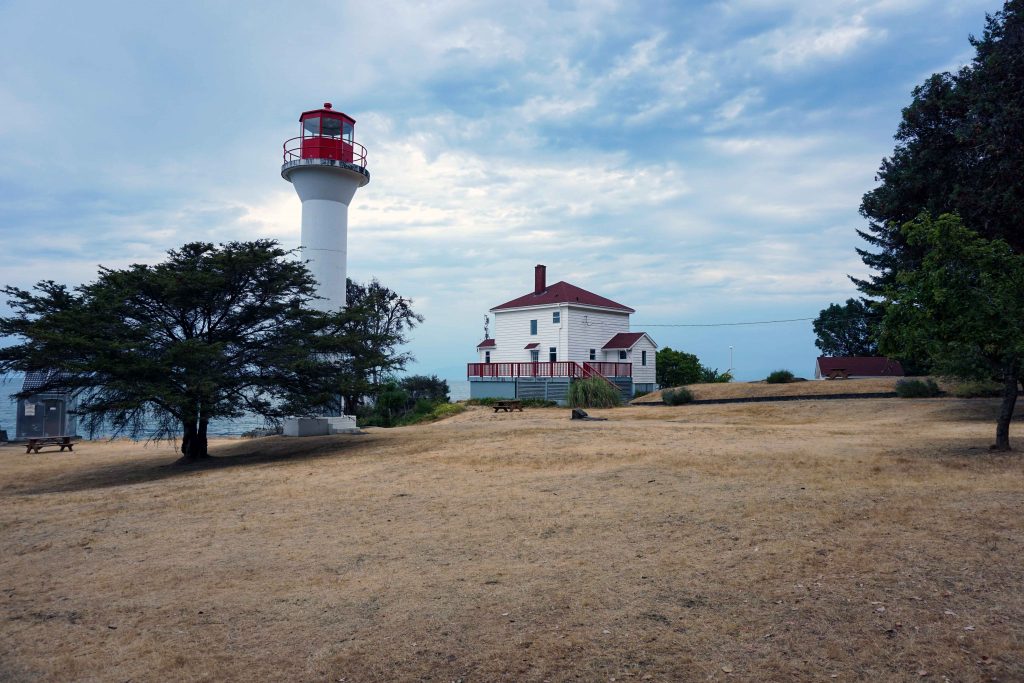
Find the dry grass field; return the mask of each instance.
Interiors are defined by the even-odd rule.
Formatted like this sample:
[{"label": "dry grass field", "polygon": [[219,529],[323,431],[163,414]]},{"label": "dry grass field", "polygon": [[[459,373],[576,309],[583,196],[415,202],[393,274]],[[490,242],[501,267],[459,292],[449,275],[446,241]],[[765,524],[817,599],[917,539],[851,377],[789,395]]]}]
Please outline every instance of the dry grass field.
[{"label": "dry grass field", "polygon": [[[991,455],[993,401],[873,399],[595,410],[607,422],[571,422],[562,408],[496,415],[480,407],[440,423],[351,436],[218,442],[210,466],[185,470],[168,466],[176,456],[165,447],[86,442],[74,453],[25,456],[20,449],[0,448],[0,681],[550,681],[833,680],[1024,681],[1024,455]],[[1024,428],[1012,434],[1024,449]]]},{"label": "dry grass field", "polygon": [[[781,384],[768,384],[764,382],[737,382],[689,385],[687,388],[691,390],[696,400],[710,400],[805,396],[813,396],[886,393],[894,392],[896,383],[902,378],[892,377],[890,378],[868,378],[862,379],[806,381]],[[657,403],[661,401],[661,390],[634,399],[633,404]],[[948,383],[938,382],[945,391],[952,387]]]}]

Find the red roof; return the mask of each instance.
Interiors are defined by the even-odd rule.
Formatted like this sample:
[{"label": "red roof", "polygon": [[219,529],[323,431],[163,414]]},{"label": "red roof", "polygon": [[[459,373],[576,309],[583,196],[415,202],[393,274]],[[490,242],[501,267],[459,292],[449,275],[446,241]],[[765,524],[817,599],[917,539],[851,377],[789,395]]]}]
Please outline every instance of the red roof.
[{"label": "red roof", "polygon": [[477,345],[477,348],[491,347],[495,347],[496,343],[495,338],[489,338],[484,340]]},{"label": "red roof", "polygon": [[904,370],[899,362],[885,357],[818,357],[817,363],[821,375],[825,375],[834,370],[845,370],[848,374],[856,376],[875,376],[879,377],[892,376],[904,376]]},{"label": "red roof", "polygon": [[611,338],[601,349],[629,349],[639,341],[647,333],[641,332],[630,332],[628,333],[618,333]]},{"label": "red roof", "polygon": [[540,345],[536,341],[535,343],[531,343],[527,344],[524,348],[524,350],[528,350],[536,348]]},{"label": "red roof", "polygon": [[630,313],[636,312],[633,309],[565,282],[561,281],[548,287],[539,294],[532,292],[490,309],[491,311],[541,305],[566,303],[608,308]]}]

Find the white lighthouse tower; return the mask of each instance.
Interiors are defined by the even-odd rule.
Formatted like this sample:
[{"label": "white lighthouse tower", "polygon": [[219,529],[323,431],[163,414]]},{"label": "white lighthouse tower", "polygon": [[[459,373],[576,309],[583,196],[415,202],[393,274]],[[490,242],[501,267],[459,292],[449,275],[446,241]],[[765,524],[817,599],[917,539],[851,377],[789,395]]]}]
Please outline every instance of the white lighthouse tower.
[{"label": "white lighthouse tower", "polygon": [[300,116],[300,136],[284,142],[284,161],[281,171],[282,177],[292,183],[302,203],[301,242],[303,256],[312,275],[318,283],[317,293],[322,298],[313,302],[312,306],[325,311],[336,311],[346,305],[348,207],[357,189],[369,183],[370,175],[366,168],[366,149],[354,141],[354,119],[332,109],[331,103],[324,103],[323,108],[304,112]]},{"label": "white lighthouse tower", "polygon": [[[323,311],[337,311],[346,305],[348,207],[357,189],[369,183],[370,175],[366,168],[366,149],[354,141],[354,119],[343,113],[334,111],[330,103],[324,103],[323,108],[304,112],[300,116],[300,136],[285,141],[281,176],[292,183],[302,203],[301,242],[303,256],[312,275],[317,282],[317,293],[321,298],[313,301],[311,305]],[[314,436],[358,431],[355,415],[332,415],[315,417],[295,417],[284,420],[284,436]]]}]

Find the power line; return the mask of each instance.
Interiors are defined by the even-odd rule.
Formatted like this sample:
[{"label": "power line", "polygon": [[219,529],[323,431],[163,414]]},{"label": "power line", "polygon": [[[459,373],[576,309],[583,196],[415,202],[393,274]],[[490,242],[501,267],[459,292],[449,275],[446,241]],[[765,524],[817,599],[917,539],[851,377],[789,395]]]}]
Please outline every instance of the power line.
[{"label": "power line", "polygon": [[[674,323],[656,324],[634,323],[634,327],[716,327],[735,326],[758,325],[811,321],[818,319],[819,316],[802,318],[773,320],[741,322],[715,323],[704,323],[700,324],[690,323]],[[881,317],[881,314],[872,314],[868,313],[833,317],[832,320],[841,319],[849,320],[875,318]]]}]

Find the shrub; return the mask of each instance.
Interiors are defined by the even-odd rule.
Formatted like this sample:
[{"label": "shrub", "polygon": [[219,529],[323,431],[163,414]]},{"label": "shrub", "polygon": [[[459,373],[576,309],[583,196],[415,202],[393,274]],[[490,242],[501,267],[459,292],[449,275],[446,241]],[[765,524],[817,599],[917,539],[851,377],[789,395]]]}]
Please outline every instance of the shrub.
[{"label": "shrub", "polygon": [[1002,396],[1003,386],[997,382],[989,381],[973,381],[957,384],[951,389],[951,393],[955,396],[961,398],[998,397]]},{"label": "shrub", "polygon": [[597,377],[574,380],[570,385],[568,393],[568,402],[571,407],[578,408],[604,408],[618,406],[621,401],[621,394],[618,389],[605,380]]},{"label": "shrub", "polygon": [[780,384],[793,382],[795,377],[791,371],[783,369],[781,370],[777,370],[772,372],[767,376],[766,381],[769,384]]},{"label": "shrub", "polygon": [[695,399],[692,391],[684,387],[674,389],[667,389],[662,392],[662,400],[667,405],[681,405],[689,403]]},{"label": "shrub", "polygon": [[942,393],[934,379],[928,378],[924,380],[914,379],[906,379],[900,380],[896,383],[895,390],[898,396],[902,398],[922,398],[939,396]]},{"label": "shrub", "polygon": [[422,415],[431,413],[434,409],[437,402],[425,398],[421,398],[416,401],[413,411],[416,414]]}]

